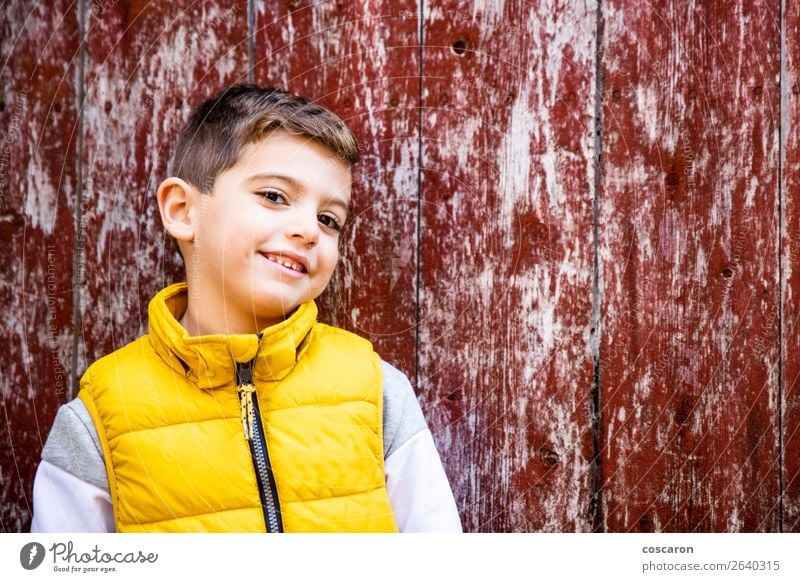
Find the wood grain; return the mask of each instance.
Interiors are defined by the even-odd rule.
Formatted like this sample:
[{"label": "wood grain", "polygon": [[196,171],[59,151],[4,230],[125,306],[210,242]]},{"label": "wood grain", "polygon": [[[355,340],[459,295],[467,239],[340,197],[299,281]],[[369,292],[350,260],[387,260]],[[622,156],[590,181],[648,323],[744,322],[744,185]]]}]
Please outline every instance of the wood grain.
[{"label": "wood grain", "polygon": [[782,143],[782,201],[783,205],[782,272],[783,303],[781,336],[782,340],[782,419],[782,532],[800,532],[800,195],[800,57],[800,5],[796,2],[786,2],[783,18],[785,35],[782,48],[784,56],[784,69],[782,73],[781,109]]},{"label": "wood grain", "polygon": [[508,3],[464,10],[463,3],[448,1],[426,6],[424,16],[421,270],[419,359],[421,398],[452,483],[466,531],[588,531],[591,527],[591,477],[592,439],[590,406],[593,369],[590,341],[592,312],[593,230],[594,2]]},{"label": "wood grain", "polygon": [[76,84],[79,40],[76,13],[70,1],[59,1],[51,3],[20,6],[5,4],[0,8],[0,27],[3,31],[0,52],[3,56],[0,125],[3,129],[0,156],[0,239],[4,245],[0,260],[0,297],[3,305],[0,328],[0,395],[2,402],[0,457],[0,532],[19,532],[30,528],[32,483],[39,456],[57,408],[68,396],[71,380],[73,337],[72,253],[74,240],[73,211],[76,201],[79,88]]},{"label": "wood grain", "polygon": [[603,2],[602,115],[602,174],[599,209],[602,329],[600,381],[602,524],[608,531],[777,531],[779,527],[779,395],[778,338],[779,310],[778,215],[780,1],[620,2]]}]

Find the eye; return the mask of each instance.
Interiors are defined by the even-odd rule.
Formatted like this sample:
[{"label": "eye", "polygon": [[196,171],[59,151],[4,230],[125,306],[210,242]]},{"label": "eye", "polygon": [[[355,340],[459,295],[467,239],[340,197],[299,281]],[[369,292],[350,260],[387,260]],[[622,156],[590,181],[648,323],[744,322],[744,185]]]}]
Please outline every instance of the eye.
[{"label": "eye", "polygon": [[262,195],[269,201],[275,203],[285,203],[287,199],[285,195],[280,192],[276,190],[267,190],[259,193]]},{"label": "eye", "polygon": [[327,214],[320,214],[318,217],[319,222],[325,226],[332,229],[336,231],[341,231],[342,227],[342,224],[335,216]]}]

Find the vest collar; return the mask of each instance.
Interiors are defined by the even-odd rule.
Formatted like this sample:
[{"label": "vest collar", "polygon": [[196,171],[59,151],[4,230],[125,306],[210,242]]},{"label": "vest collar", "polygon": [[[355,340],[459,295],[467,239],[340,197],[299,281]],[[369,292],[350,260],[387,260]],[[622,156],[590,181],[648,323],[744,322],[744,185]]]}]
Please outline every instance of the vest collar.
[{"label": "vest collar", "polygon": [[187,307],[187,283],[178,283],[163,289],[149,303],[149,339],[154,349],[172,369],[190,379],[201,389],[213,389],[225,386],[235,386],[235,363],[245,363],[254,359],[253,376],[256,382],[280,381],[291,371],[302,353],[304,341],[310,334],[317,317],[317,308],[313,300],[301,304],[286,320],[264,329],[258,334],[216,334],[191,337],[179,322]]}]

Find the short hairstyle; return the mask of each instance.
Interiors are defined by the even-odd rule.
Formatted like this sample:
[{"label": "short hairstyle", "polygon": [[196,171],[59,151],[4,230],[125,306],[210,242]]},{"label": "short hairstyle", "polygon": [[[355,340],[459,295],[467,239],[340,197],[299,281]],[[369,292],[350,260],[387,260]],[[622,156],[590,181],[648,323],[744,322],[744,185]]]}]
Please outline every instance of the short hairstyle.
[{"label": "short hairstyle", "polygon": [[173,161],[172,174],[190,183],[204,193],[210,193],[218,176],[236,164],[244,147],[261,139],[277,129],[293,135],[304,136],[326,147],[340,159],[352,166],[359,161],[359,150],[357,141],[345,122],[329,110],[305,98],[280,89],[249,84],[238,84],[229,87],[194,108],[179,138]]}]

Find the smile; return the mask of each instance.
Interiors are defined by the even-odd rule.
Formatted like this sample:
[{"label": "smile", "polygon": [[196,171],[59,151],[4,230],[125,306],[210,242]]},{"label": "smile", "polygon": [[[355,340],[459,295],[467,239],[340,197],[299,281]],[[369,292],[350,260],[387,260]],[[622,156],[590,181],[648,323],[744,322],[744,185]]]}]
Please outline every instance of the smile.
[{"label": "smile", "polygon": [[284,256],[268,253],[262,253],[268,260],[281,266],[298,273],[306,273],[306,270],[304,266],[297,262]]}]

